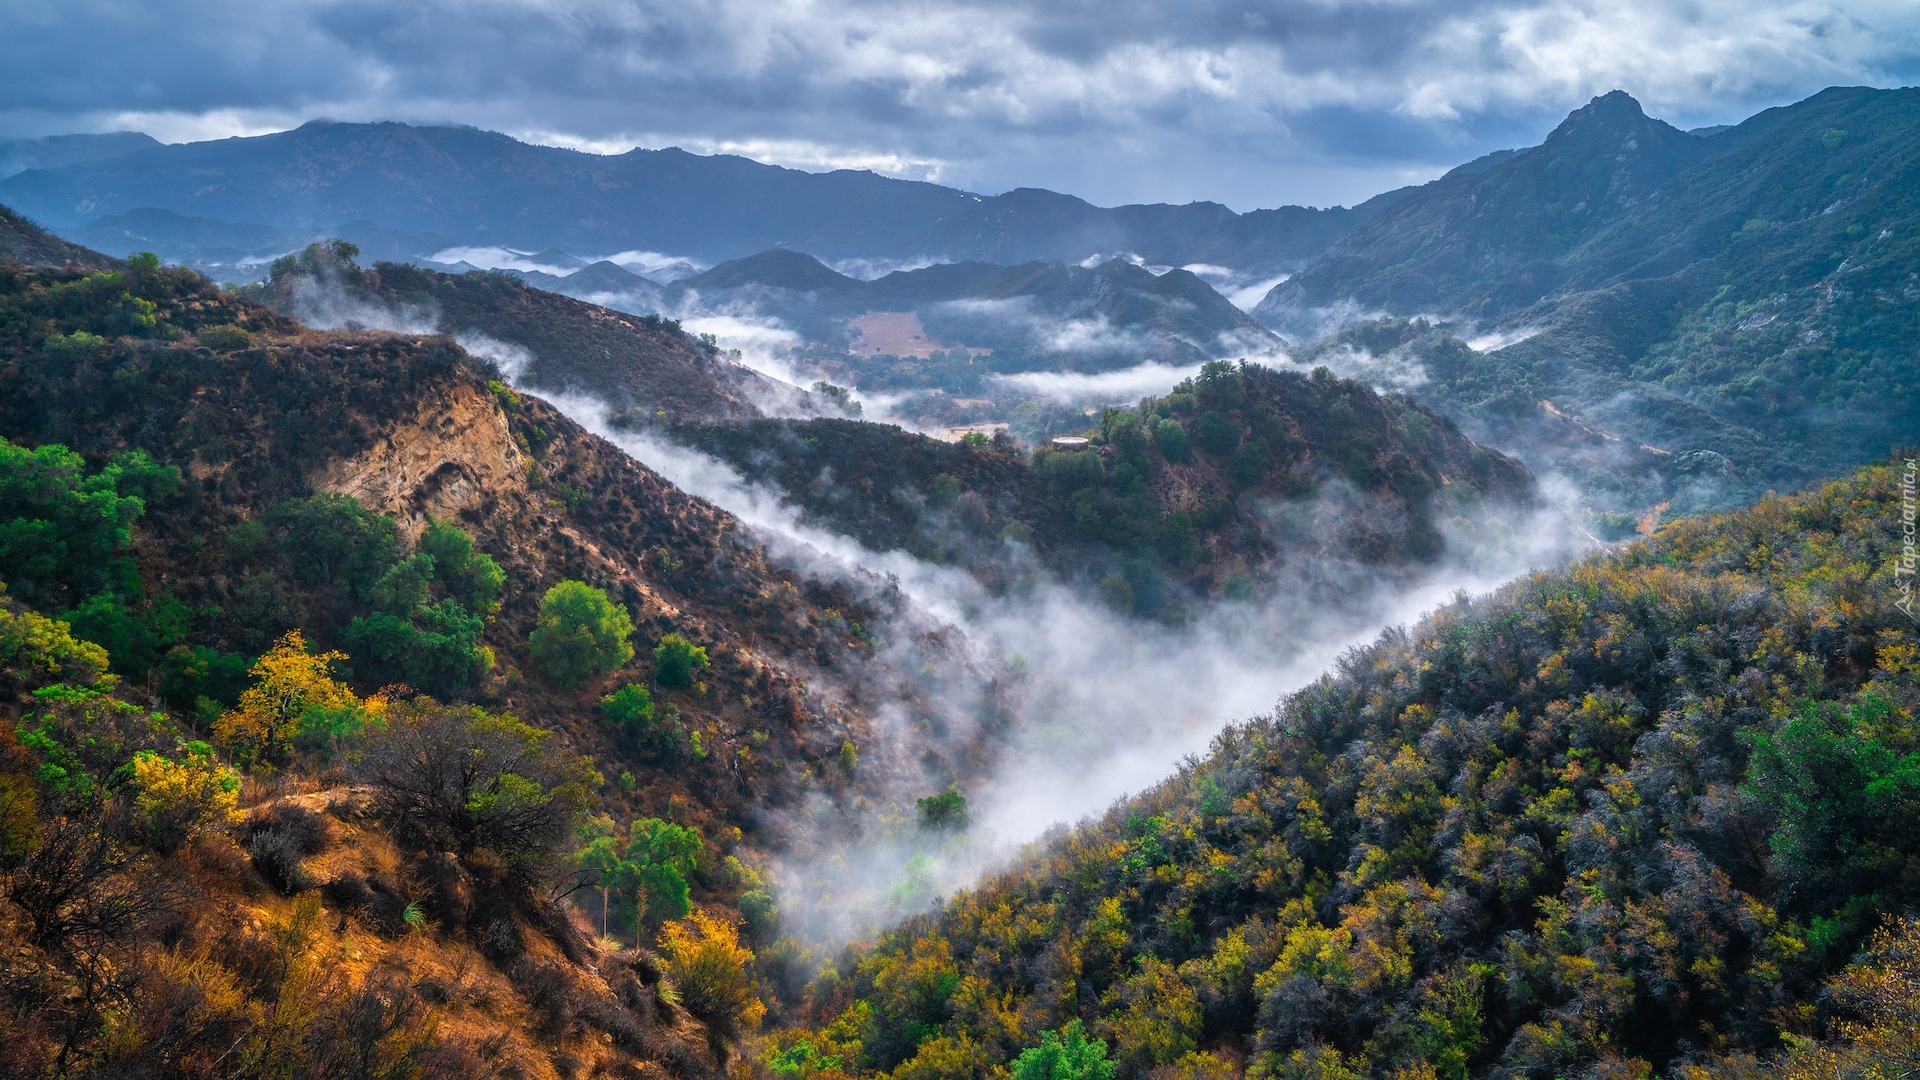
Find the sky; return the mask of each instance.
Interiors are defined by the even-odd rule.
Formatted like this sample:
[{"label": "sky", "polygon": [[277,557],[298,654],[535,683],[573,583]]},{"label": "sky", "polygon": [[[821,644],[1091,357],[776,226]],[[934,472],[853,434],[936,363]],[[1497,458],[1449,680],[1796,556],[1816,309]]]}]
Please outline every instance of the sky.
[{"label": "sky", "polygon": [[605,152],[674,145],[808,169],[861,168],[991,193],[1028,185],[1073,193],[1098,203],[1215,200],[1240,210],[1288,204],[1349,204],[1499,148],[1535,144],[1570,110],[1616,87],[1682,128],[1730,122],[1833,85],[1897,86],[1920,82],[1920,5],[1907,0],[1781,2],[1777,0],[1259,0],[1177,3],[1142,0],[349,0],[0,0],[0,136],[133,129],[172,142],[281,131],[313,118],[467,123],[531,141]]}]

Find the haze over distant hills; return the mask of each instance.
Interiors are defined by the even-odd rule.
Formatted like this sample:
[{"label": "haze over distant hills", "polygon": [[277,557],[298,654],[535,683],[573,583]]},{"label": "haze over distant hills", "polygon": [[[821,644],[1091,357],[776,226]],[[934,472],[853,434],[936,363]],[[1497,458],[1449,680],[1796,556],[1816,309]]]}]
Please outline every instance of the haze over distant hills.
[{"label": "haze over distant hills", "polygon": [[0,201],[55,229],[72,230],[106,217],[153,209],[220,223],[312,232],[355,221],[436,238],[441,246],[494,245],[532,252],[556,246],[577,254],[604,255],[630,250],[664,252],[714,263],[778,246],[807,251],[824,259],[1021,262],[1071,260],[1124,251],[1163,264],[1215,263],[1248,273],[1278,273],[1295,268],[1391,199],[1379,197],[1358,208],[1258,210],[1242,215],[1216,203],[1099,208],[1072,196],[1025,188],[994,196],[852,171],[811,174],[730,156],[700,156],[673,148],[604,156],[525,143],[477,128],[314,122],[295,130],[257,137],[152,147],[110,159],[31,170],[0,183]]},{"label": "haze over distant hills", "polygon": [[92,162],[162,145],[159,141],[144,133],[125,131],[100,134],[76,134],[31,138],[0,139],[0,179],[31,169],[51,169]]}]

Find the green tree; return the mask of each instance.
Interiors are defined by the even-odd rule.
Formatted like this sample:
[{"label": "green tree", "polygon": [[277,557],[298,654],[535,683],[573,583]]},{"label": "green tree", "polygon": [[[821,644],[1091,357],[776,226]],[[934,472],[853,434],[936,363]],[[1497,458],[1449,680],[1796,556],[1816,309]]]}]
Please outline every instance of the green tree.
[{"label": "green tree", "polygon": [[619,668],[633,657],[631,618],[625,608],[614,604],[603,591],[579,581],[566,580],[548,590],[542,599],[538,621],[529,638],[529,646],[542,673],[559,687],[572,688]]},{"label": "green tree", "polygon": [[434,575],[448,593],[477,615],[490,616],[498,610],[505,579],[504,572],[490,555],[475,550],[475,541],[471,534],[449,522],[430,520],[418,544],[420,552],[432,558]]},{"label": "green tree", "polygon": [[1241,442],[1241,432],[1238,424],[1223,412],[1210,411],[1201,415],[1196,425],[1194,441],[1200,448],[1212,454],[1222,455],[1232,452]]},{"label": "green tree", "polygon": [[965,827],[969,819],[967,800],[956,786],[950,786],[943,793],[917,799],[916,803],[921,827],[937,830],[957,830]]},{"label": "green tree", "polygon": [[90,473],[80,455],[60,445],[49,445],[29,450],[0,438],[0,565],[5,567],[9,584],[19,597],[38,606],[72,606],[103,590],[132,595],[138,592],[137,574],[123,554],[130,542],[132,525],[144,512],[148,503],[178,489],[178,471],[156,465],[145,453],[136,450],[118,456],[97,473]]},{"label": "green tree", "polygon": [[603,897],[603,918],[608,924],[634,927],[636,934],[643,925],[656,927],[669,920],[685,917],[691,909],[690,888],[704,843],[698,830],[652,817],[634,822],[624,844],[615,835],[597,836],[577,855],[578,865],[594,871]]},{"label": "green tree", "polygon": [[193,711],[203,698],[231,707],[246,688],[251,662],[245,656],[199,645],[176,645],[160,660],[158,675],[158,691],[162,701],[177,711]]},{"label": "green tree", "polygon": [[1746,790],[1772,814],[1777,824],[1769,839],[1775,869],[1807,900],[1822,896],[1834,902],[1879,888],[1908,874],[1920,844],[1910,824],[1920,812],[1920,753],[1897,754],[1881,737],[1891,723],[1891,706],[1883,699],[1868,693],[1847,709],[1833,703],[1804,702],[1800,713],[1775,732],[1754,735]]},{"label": "green tree", "polygon": [[662,686],[672,688],[686,688],[692,684],[694,672],[710,667],[710,660],[704,647],[694,645],[682,634],[675,632],[664,636],[654,649],[655,669],[655,681]]},{"label": "green tree", "polygon": [[369,510],[353,497],[324,491],[309,498],[289,500],[276,505],[269,514],[269,525],[278,535],[278,546],[292,563],[297,576],[303,581],[333,586],[337,580],[360,591],[370,587],[392,565],[399,552],[398,528],[392,519]]},{"label": "green tree", "polygon": [[1189,440],[1185,427],[1177,420],[1168,418],[1160,421],[1154,428],[1154,438],[1164,458],[1169,462],[1177,463],[1184,462],[1187,457]]},{"label": "green tree", "polygon": [[656,710],[650,691],[639,685],[629,684],[601,699],[601,712],[607,724],[631,738],[640,739],[650,730],[656,719]]},{"label": "green tree", "polygon": [[1114,1080],[1116,1064],[1108,1060],[1105,1040],[1087,1040],[1081,1021],[1075,1019],[1057,1030],[1043,1033],[1040,1045],[1026,1049],[1013,1062],[1011,1080]]},{"label": "green tree", "polygon": [[492,668],[493,654],[480,643],[487,617],[497,610],[505,575],[489,556],[475,551],[472,535],[451,524],[430,521],[416,554],[391,564],[364,593],[375,613],[355,618],[344,633],[345,641],[361,661],[362,675],[380,681],[400,681],[442,698],[457,695]]}]

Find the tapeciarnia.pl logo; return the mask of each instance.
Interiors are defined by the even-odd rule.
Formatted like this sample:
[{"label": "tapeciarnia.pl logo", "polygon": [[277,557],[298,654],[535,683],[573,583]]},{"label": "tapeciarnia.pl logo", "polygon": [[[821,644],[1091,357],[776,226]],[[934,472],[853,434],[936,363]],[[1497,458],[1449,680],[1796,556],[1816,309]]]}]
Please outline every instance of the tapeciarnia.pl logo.
[{"label": "tapeciarnia.pl logo", "polygon": [[1916,496],[1916,478],[1920,471],[1920,460],[1910,458],[1906,460],[1900,482],[1901,504],[1901,548],[1894,567],[1895,582],[1899,595],[1896,605],[1912,620],[1920,622],[1915,614],[1914,589],[1916,570],[1920,568],[1920,552],[1916,545]]}]

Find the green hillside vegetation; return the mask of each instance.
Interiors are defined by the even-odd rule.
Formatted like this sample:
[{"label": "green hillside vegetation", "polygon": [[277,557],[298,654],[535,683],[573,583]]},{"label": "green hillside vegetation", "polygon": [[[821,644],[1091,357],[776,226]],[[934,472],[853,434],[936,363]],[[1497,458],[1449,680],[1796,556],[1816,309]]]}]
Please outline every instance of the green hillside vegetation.
[{"label": "green hillside vegetation", "polygon": [[[1441,556],[1449,529],[1464,541],[1477,531],[1501,532],[1504,517],[1523,511],[1533,498],[1532,479],[1518,463],[1466,441],[1448,420],[1401,397],[1380,396],[1355,382],[1213,361],[1167,396],[1102,414],[1087,451],[1063,452],[1044,445],[1030,456],[982,436],[963,443],[943,443],[885,425],[848,420],[764,421],[673,428],[674,436],[729,461],[749,477],[773,484],[817,519],[879,550],[903,548],[921,558],[963,565],[996,586],[1008,586],[1031,569],[1030,553],[1056,574],[1097,590],[1118,609],[1178,621],[1190,603],[1209,596],[1250,594],[1334,551],[1374,566],[1420,565]],[[1356,492],[1354,506],[1330,510],[1336,524],[1312,523],[1309,510],[1326,488]],[[1266,515],[1276,505],[1291,525],[1276,530]]]},{"label": "green hillside vegetation", "polygon": [[[811,1062],[789,1074],[875,1076],[997,1076],[1069,1024],[1082,1024],[1120,1076],[1402,1077],[1751,1075],[1752,1061],[1787,1054],[1805,1076],[1841,1061],[1892,1061],[1915,1029],[1911,1003],[1885,997],[1920,976],[1910,929],[1892,928],[1856,970],[1846,966],[1882,924],[1920,901],[1920,838],[1907,826],[1920,806],[1920,654],[1893,575],[1900,499],[1896,469],[1879,465],[1817,490],[1718,518],[1679,521],[1645,542],[1451,606],[1350,656],[1271,715],[1235,725],[1160,786],[1033,850],[1014,868],[845,956],[812,985],[812,1026],[780,1032],[768,1060]],[[1864,992],[1826,996],[1830,978]]]}]

